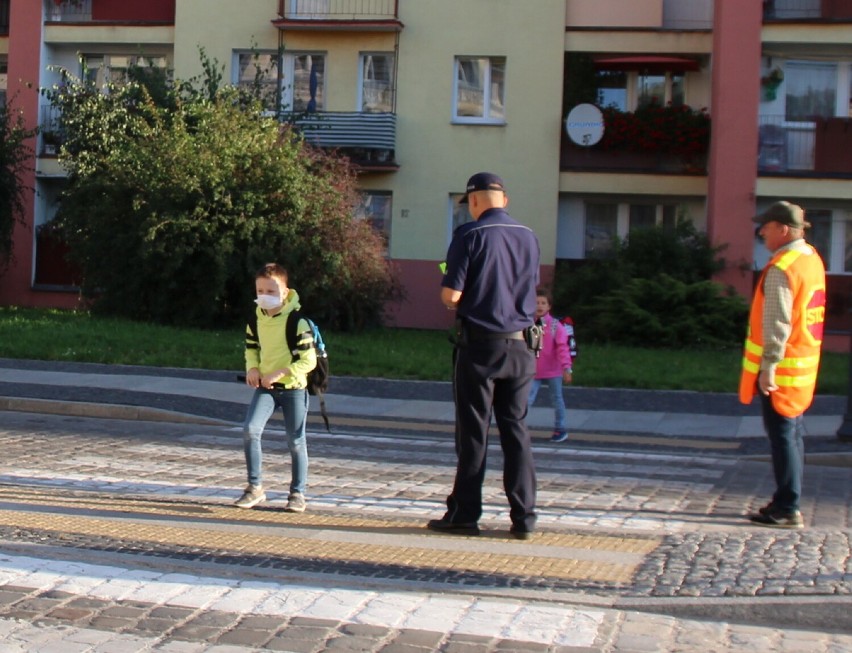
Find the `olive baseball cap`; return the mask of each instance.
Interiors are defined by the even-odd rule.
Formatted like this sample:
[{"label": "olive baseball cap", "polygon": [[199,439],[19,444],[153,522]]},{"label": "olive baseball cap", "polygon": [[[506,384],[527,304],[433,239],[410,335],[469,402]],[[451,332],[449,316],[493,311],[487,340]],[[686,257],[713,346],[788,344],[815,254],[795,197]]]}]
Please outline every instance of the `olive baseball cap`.
[{"label": "olive baseball cap", "polygon": [[468,195],[472,192],[487,190],[494,190],[505,191],[503,180],[495,174],[487,172],[479,172],[470,177],[467,183],[465,195],[460,199],[459,204],[468,204]]},{"label": "olive baseball cap", "polygon": [[804,219],[804,211],[801,206],[796,205],[786,201],[780,201],[773,204],[764,212],[752,218],[753,222],[762,225],[772,221],[792,227],[802,229],[811,227],[811,224]]}]

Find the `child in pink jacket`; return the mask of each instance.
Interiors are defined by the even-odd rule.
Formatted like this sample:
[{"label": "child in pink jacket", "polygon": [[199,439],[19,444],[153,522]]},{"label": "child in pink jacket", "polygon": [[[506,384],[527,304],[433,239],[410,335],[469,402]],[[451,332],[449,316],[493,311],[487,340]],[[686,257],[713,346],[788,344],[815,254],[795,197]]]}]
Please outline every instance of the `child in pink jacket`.
[{"label": "child in pink jacket", "polygon": [[562,383],[572,383],[572,359],[568,343],[568,334],[566,328],[550,314],[552,303],[552,294],[547,288],[538,288],[536,292],[536,323],[543,325],[542,347],[537,362],[537,369],[527,404],[532,407],[542,383],[549,387],[555,410],[555,424],[551,442],[562,442],[568,439],[565,406],[562,387]]}]

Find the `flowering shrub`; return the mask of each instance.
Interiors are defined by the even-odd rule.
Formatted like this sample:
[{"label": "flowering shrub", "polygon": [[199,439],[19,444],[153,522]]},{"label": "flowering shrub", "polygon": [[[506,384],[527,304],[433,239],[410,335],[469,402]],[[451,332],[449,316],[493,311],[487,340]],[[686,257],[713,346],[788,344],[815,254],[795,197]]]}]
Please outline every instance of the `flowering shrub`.
[{"label": "flowering shrub", "polygon": [[652,103],[633,112],[623,112],[613,107],[607,107],[602,110],[604,116],[605,130],[601,145],[604,149],[634,151],[679,157],[684,163],[694,164],[706,155],[709,146],[710,132],[710,117],[705,109],[695,110],[686,105],[676,106],[669,104],[662,106]]}]

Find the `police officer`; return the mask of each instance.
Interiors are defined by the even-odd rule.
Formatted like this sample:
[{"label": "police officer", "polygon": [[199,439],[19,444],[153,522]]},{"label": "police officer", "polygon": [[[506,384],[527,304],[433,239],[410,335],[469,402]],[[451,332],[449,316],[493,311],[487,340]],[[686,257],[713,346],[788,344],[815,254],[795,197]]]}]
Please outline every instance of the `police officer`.
[{"label": "police officer", "polygon": [[508,203],[502,179],[494,174],[480,171],[469,179],[461,203],[467,204],[473,220],[456,229],[447,254],[445,274],[442,281],[441,299],[447,308],[457,310],[456,347],[454,351],[453,389],[456,412],[456,450],[458,461],[454,486],[447,500],[447,511],[443,518],[429,521],[428,528],[437,531],[467,535],[479,535],[478,521],[482,512],[482,486],[485,475],[488,431],[493,413],[499,432],[504,458],[503,483],[510,506],[511,534],[518,539],[529,539],[534,531],[536,482],[529,435],[525,422],[528,396],[536,368],[535,357],[525,338],[534,321],[540,258],[539,242],[532,230],[514,220],[505,209]]}]

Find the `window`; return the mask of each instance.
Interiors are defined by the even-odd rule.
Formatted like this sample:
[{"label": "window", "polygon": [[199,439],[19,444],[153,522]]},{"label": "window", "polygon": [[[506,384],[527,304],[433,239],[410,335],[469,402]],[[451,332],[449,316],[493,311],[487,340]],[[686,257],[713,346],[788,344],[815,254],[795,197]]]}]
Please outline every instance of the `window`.
[{"label": "window", "polygon": [[637,74],[637,107],[643,107],[652,104],[663,106],[669,103],[675,106],[680,106],[684,104],[684,79],[683,74],[678,73],[652,74]]},{"label": "window", "polygon": [[656,219],[657,209],[656,205],[631,204],[629,208],[629,231],[652,227],[656,226]]},{"label": "window", "polygon": [[468,222],[472,221],[472,217],[469,212],[468,208],[468,204],[458,204],[464,195],[463,193],[450,195],[451,207],[451,214],[450,229],[448,241],[450,241],[455,230],[460,226]]},{"label": "window", "polygon": [[135,55],[95,54],[83,56],[83,73],[86,80],[95,83],[99,88],[111,83],[120,83],[128,81],[130,69],[136,67],[144,71],[148,69],[154,69],[158,71],[166,71],[167,61],[165,56],[143,56]]},{"label": "window", "polygon": [[361,74],[360,95],[358,104],[362,112],[392,112],[394,108],[394,89],[393,85],[394,73],[394,55],[390,53],[378,53],[372,54],[366,53],[361,55],[361,64],[360,68]]},{"label": "window", "polygon": [[810,122],[816,117],[830,117],[835,115],[836,107],[837,65],[828,63],[796,62],[786,63],[785,70],[786,112],[785,117],[787,121]]},{"label": "window", "polygon": [[[806,210],[807,221],[811,223],[812,228],[807,230],[805,236],[806,240],[816,248],[828,268],[831,260],[832,238],[832,212],[825,210]],[[848,266],[848,256],[844,264],[843,271],[852,271]]]},{"label": "window", "polygon": [[505,90],[505,58],[469,57],[457,57],[455,63],[455,80],[453,104],[453,119],[462,122],[468,122],[500,124],[505,122],[504,94]]},{"label": "window", "polygon": [[614,71],[602,70],[596,72],[597,85],[598,105],[601,107],[614,107],[621,111],[627,111],[628,104],[627,83],[627,73],[623,71]]},{"label": "window", "polygon": [[[582,210],[577,209],[577,216],[584,215],[582,226],[573,226],[580,220],[572,220],[572,226],[560,224],[559,230],[570,230],[572,242],[582,238],[582,254],[579,247],[572,247],[572,255],[566,258],[604,258],[612,252],[613,240],[616,237],[623,241],[627,240],[634,231],[655,227],[666,230],[675,230],[678,220],[691,220],[692,211],[687,204],[664,204],[650,203],[644,198],[637,198],[636,203],[596,201],[592,200],[584,202]],[[557,233],[558,240],[563,237]]]},{"label": "window", "polygon": [[233,80],[234,84],[244,90],[257,93],[265,109],[269,111],[277,110],[278,82],[278,56],[276,52],[265,51],[261,52],[253,52],[236,52]]},{"label": "window", "polygon": [[[298,113],[320,111],[324,110],[324,81],[325,55],[310,53],[285,53],[283,57],[281,80],[281,110]],[[232,82],[245,89],[258,88],[265,108],[269,110],[275,110],[277,105],[279,82],[278,62],[281,60],[276,52],[268,51],[237,51]]]},{"label": "window", "polygon": [[284,87],[282,91],[282,108],[286,111],[290,111],[298,113],[320,111],[324,110],[324,80],[325,54],[305,54],[286,54],[284,58]]},{"label": "window", "polygon": [[613,247],[613,238],[617,235],[618,212],[618,204],[588,203],[585,206],[585,239],[584,254],[586,258],[603,258],[611,252]]},{"label": "window", "polygon": [[382,191],[370,191],[362,194],[362,202],[355,208],[354,218],[364,220],[382,237],[385,245],[385,254],[388,256],[391,231],[392,207],[392,193]]},{"label": "window", "polygon": [[5,107],[7,94],[8,62],[5,57],[0,57],[0,106]]},{"label": "window", "polygon": [[[668,105],[681,106],[685,104],[685,77],[683,73],[670,72],[653,74],[646,74],[635,71],[604,70],[595,70],[595,82],[597,90],[597,104],[602,107],[613,107],[624,112],[647,106],[652,103],[662,106]],[[635,94],[628,89],[635,89]]]}]

